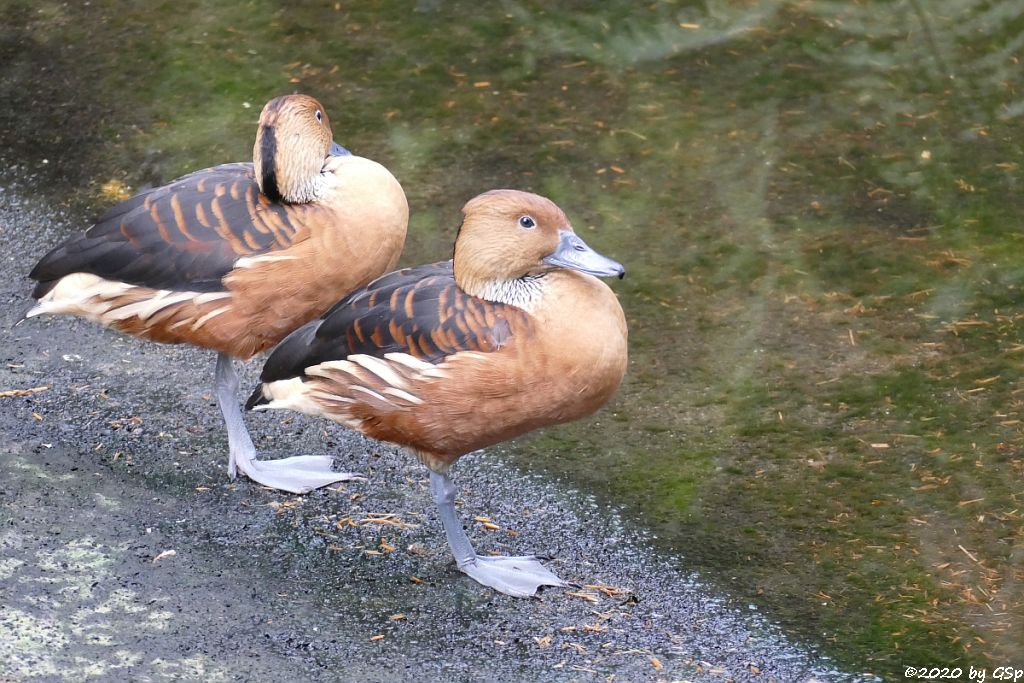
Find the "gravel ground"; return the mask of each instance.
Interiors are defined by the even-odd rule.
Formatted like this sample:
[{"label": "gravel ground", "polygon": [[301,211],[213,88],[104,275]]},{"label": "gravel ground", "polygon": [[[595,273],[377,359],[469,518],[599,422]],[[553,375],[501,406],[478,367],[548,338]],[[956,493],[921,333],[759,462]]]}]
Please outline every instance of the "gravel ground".
[{"label": "gravel ground", "polygon": [[[73,318],[34,319],[13,327],[29,304],[26,272],[41,254],[80,224],[24,202],[25,187],[0,188],[0,236],[9,247],[2,258],[0,391],[41,388],[33,394],[0,397],[0,680],[429,681],[756,681],[865,680],[865,674],[837,671],[809,645],[792,642],[751,608],[714,593],[676,557],[659,555],[639,525],[567,484],[517,471],[502,461],[500,448],[466,457],[454,473],[462,515],[479,550],[547,555],[554,570],[577,586],[544,590],[538,599],[514,599],[483,588],[455,570],[429,495],[426,472],[412,457],[329,424],[280,413],[247,416],[260,451],[277,454],[334,453],[340,469],[366,473],[367,479],[301,497],[270,491],[248,481],[227,481],[226,442],[211,391],[214,356],[208,351],[143,343]],[[245,367],[242,387],[252,387],[260,365]],[[494,530],[473,517],[490,518]]]}]

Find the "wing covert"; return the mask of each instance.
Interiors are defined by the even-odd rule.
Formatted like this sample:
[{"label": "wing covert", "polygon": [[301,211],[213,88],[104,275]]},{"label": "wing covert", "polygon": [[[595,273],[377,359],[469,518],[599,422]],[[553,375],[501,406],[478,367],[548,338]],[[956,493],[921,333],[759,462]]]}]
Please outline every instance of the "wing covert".
[{"label": "wing covert", "polygon": [[29,274],[39,282],[33,296],[42,296],[61,278],[74,272],[87,272],[110,280],[157,289],[183,290],[207,292],[225,290],[222,279],[240,258],[285,248],[293,244],[300,230],[291,222],[291,214],[302,208],[272,203],[259,193],[251,163],[224,164],[190,174],[168,185],[143,192],[110,209],[98,222],[83,234],[70,239],[47,254]]},{"label": "wing covert", "polygon": [[357,354],[381,357],[390,353],[405,353],[425,362],[436,364],[453,354],[463,351],[491,352],[500,349],[511,337],[514,329],[523,329],[529,322],[525,311],[510,305],[488,301],[466,294],[456,285],[450,261],[399,270],[384,276],[340,301],[320,318],[295,331],[274,350],[263,370],[260,381],[269,382],[302,375],[307,367]]}]

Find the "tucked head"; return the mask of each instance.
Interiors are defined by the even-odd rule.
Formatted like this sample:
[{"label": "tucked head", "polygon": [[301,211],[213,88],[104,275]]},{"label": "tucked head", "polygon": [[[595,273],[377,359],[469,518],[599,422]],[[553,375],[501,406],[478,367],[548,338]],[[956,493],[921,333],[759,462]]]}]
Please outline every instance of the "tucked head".
[{"label": "tucked head", "polygon": [[487,292],[504,283],[534,277],[559,268],[567,268],[602,277],[612,276],[623,277],[625,270],[620,264],[601,255],[587,246],[575,233],[565,213],[551,200],[532,193],[505,189],[489,191],[470,200],[463,208],[464,219],[456,240],[454,261],[455,277],[460,287],[469,293],[488,299]]},{"label": "tucked head", "polygon": [[300,93],[274,98],[266,104],[261,113],[253,154],[254,166],[261,191],[271,200],[298,203],[311,201],[316,198],[316,180],[322,169],[326,158],[333,154],[347,154],[346,150],[333,143],[330,121],[322,104],[312,97]]}]

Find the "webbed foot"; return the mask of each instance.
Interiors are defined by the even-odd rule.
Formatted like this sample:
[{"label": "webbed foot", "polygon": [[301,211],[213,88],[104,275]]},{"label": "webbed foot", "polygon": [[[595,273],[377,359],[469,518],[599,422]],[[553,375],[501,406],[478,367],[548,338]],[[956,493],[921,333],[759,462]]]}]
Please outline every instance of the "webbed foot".
[{"label": "webbed foot", "polygon": [[228,475],[233,480],[240,473],[264,486],[298,494],[302,494],[333,483],[361,478],[358,474],[331,471],[333,460],[330,456],[316,455],[293,456],[275,460],[257,460],[255,447],[246,429],[236,397],[238,381],[230,356],[220,353],[216,368],[216,396],[223,415],[228,435],[229,449]]},{"label": "webbed foot", "polygon": [[533,556],[487,556],[477,554],[463,528],[454,507],[456,488],[447,475],[431,471],[431,488],[449,544],[459,569],[478,582],[503,593],[516,597],[532,597],[540,586],[567,586],[565,582],[545,567]]},{"label": "webbed foot", "polygon": [[506,594],[516,597],[532,597],[541,586],[565,586],[569,585],[540,563],[538,559],[532,556],[487,556],[477,555],[458,567],[464,572],[478,582]]},{"label": "webbed foot", "polygon": [[334,459],[329,456],[315,455],[293,456],[275,460],[259,460],[232,452],[229,462],[229,476],[234,479],[238,471],[254,481],[268,487],[298,494],[302,494],[338,482],[365,479],[357,474],[330,470]]}]

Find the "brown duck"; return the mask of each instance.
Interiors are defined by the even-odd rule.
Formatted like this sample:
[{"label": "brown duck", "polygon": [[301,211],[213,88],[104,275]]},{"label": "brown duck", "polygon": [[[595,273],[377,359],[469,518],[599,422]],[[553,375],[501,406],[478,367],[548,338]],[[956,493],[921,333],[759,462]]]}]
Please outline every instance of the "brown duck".
[{"label": "brown duck", "polygon": [[217,351],[216,396],[227,426],[230,447],[229,474],[233,479],[237,469],[263,485],[299,493],[353,476],[332,471],[330,456],[303,456],[260,462],[243,422],[236,395],[238,382],[231,358],[246,359],[275,345],[290,332],[327,310],[337,299],[394,267],[404,246],[409,210],[402,188],[389,171],[376,162],[352,155],[334,142],[327,113],[317,100],[303,94],[273,98],[261,111],[252,163],[232,163],[194,172],[167,185],[142,192],[110,210],[97,224],[49,252],[29,274],[37,283],[33,295],[39,302],[28,314],[63,313],[78,315],[140,338],[167,343],[188,343]]},{"label": "brown duck", "polygon": [[547,198],[524,192],[496,189],[467,202],[453,260],[391,272],[345,298],[324,315],[290,334],[270,356],[247,408],[286,408],[331,419],[375,438],[408,447],[431,471],[431,486],[450,545],[460,569],[481,583],[515,596],[532,595],[540,585],[565,585],[533,557],[493,557],[476,554],[454,511],[455,488],[446,472],[460,456],[547,425],[567,422],[593,413],[609,400],[623,379],[627,363],[627,329],[622,309],[612,290],[595,276],[624,276],[623,266],[591,250],[574,232],[564,212]]}]

